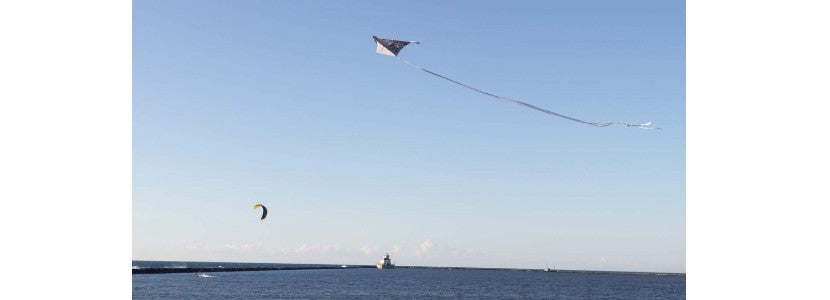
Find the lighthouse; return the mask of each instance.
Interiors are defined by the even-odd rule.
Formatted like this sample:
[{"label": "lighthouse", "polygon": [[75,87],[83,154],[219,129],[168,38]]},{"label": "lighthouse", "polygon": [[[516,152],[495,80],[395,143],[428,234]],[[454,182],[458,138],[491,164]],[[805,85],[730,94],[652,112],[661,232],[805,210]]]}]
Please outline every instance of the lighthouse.
[{"label": "lighthouse", "polygon": [[394,263],[393,265],[390,258],[390,257],[388,253],[386,253],[386,254],[380,261],[376,266],[379,269],[394,269],[395,267]]}]

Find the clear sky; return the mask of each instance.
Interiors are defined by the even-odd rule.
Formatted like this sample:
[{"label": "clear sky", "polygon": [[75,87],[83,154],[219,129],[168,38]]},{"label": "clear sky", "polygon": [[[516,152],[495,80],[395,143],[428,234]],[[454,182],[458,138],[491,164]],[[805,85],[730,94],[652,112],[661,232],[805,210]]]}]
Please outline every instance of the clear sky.
[{"label": "clear sky", "polygon": [[[359,2],[265,1],[134,1],[133,12],[133,259],[355,264],[374,264],[385,251],[400,265],[510,267],[685,272],[685,3],[680,1],[466,1],[363,1]],[[422,41],[403,50],[401,56],[439,73],[479,88],[589,121],[652,122],[664,131],[592,127],[494,100],[416,70],[388,56],[376,55],[372,36]],[[271,214],[261,223],[253,204],[264,203]]]}]

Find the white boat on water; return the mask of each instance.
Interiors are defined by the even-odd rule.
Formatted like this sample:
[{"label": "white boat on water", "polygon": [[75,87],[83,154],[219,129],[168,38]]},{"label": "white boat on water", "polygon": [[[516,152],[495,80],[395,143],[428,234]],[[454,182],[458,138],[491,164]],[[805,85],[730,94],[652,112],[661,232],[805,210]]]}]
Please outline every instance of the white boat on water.
[{"label": "white boat on water", "polygon": [[552,269],[546,266],[547,267],[542,270],[545,272],[556,272],[556,270],[554,269]]}]

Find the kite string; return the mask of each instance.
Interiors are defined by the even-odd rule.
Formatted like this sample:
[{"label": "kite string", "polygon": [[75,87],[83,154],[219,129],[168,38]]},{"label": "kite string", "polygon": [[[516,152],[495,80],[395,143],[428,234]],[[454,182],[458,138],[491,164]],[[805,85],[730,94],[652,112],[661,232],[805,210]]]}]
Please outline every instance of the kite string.
[{"label": "kite string", "polygon": [[476,88],[468,85],[431,71],[402,58],[395,56],[398,60],[406,63],[411,66],[434,76],[444,79],[461,86],[501,101],[523,106],[555,116],[581,123],[598,127],[603,127],[623,125],[629,127],[636,127],[642,129],[652,129],[663,130],[660,128],[652,126],[650,122],[641,124],[633,124],[617,122],[601,123],[590,122],[571,117],[554,112],[520,101],[496,95]]}]

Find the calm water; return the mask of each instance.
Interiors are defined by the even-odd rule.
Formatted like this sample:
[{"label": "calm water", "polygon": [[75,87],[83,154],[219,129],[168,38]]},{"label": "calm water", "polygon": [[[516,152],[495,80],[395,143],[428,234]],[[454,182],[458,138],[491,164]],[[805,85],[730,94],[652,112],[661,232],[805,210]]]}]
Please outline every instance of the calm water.
[{"label": "calm water", "polygon": [[649,298],[674,299],[685,298],[685,276],[667,276],[603,274],[553,273],[518,271],[439,269],[400,269],[388,270],[366,269],[330,269],[326,270],[306,270],[208,273],[211,277],[197,277],[190,273],[133,275],[133,297],[144,299],[221,298],[225,299],[302,298],[479,298],[591,299],[608,298],[638,299]]}]

